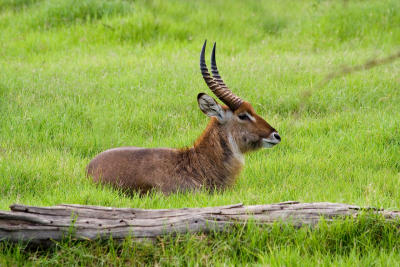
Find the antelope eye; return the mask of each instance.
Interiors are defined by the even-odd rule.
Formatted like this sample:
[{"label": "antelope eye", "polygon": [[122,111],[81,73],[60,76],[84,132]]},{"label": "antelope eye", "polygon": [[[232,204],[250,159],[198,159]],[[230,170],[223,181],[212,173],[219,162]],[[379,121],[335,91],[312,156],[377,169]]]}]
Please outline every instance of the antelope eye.
[{"label": "antelope eye", "polygon": [[250,122],[250,119],[247,114],[239,114],[238,116],[240,120],[249,120]]}]

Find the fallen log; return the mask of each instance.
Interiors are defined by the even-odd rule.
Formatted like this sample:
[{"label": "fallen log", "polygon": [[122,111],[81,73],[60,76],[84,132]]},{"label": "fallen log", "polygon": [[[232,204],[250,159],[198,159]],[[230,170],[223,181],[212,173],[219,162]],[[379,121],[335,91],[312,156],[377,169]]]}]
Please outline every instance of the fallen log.
[{"label": "fallen log", "polygon": [[91,240],[104,238],[123,239],[129,235],[138,240],[151,239],[162,236],[189,233],[206,233],[212,231],[221,231],[226,230],[234,224],[246,224],[250,218],[254,223],[266,225],[278,222],[291,223],[297,226],[307,225],[314,226],[323,218],[328,221],[348,216],[357,216],[364,210],[369,209],[374,213],[383,215],[387,220],[400,218],[400,211],[387,211],[370,208],[362,208],[353,205],[323,202],[317,203],[301,203],[293,201],[283,202],[283,203],[247,206],[240,204],[216,207],[171,209],[160,209],[156,210],[129,208],[119,208],[65,204],[51,207],[38,207],[15,204],[10,206],[11,212],[0,211],[0,240],[21,241],[29,241],[33,243],[46,243],[50,240],[58,241],[68,236],[78,240]]}]

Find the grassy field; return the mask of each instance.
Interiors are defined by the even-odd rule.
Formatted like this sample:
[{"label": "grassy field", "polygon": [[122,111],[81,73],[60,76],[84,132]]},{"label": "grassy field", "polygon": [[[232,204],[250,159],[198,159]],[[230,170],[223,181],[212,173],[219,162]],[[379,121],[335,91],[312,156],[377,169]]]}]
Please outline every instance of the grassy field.
[{"label": "grassy field", "polygon": [[[242,202],[247,205],[295,200],[306,202],[319,201],[338,202],[400,210],[400,61],[334,79],[321,87],[315,87],[326,75],[343,67],[366,63],[368,59],[385,57],[400,50],[400,2],[396,0],[374,1],[174,1],[72,0],[57,1],[43,0],[0,0],[0,209],[7,210],[10,204],[52,205],[66,203],[145,208],[172,208],[220,205]],[[26,250],[24,246],[0,243],[0,265],[62,265],[191,264],[330,265],[398,265],[400,261],[400,234],[396,227],[384,223],[378,218],[366,218],[358,222],[348,221],[322,226],[315,230],[303,228],[297,231],[289,226],[277,226],[265,229],[250,225],[227,234],[201,235],[159,240],[156,244],[134,244],[130,239],[121,244],[113,242],[77,243],[67,240],[48,250]],[[110,188],[97,186],[85,178],[85,165],[98,153],[109,148],[127,145],[149,147],[189,147],[206,126],[208,119],[198,108],[196,98],[199,92],[210,93],[201,77],[198,64],[200,50],[204,39],[218,42],[217,58],[222,77],[235,93],[252,103],[258,113],[279,131],[283,141],[277,147],[247,155],[245,168],[235,185],[224,192],[175,194],[166,197],[156,193],[145,197],[124,195]]]}]

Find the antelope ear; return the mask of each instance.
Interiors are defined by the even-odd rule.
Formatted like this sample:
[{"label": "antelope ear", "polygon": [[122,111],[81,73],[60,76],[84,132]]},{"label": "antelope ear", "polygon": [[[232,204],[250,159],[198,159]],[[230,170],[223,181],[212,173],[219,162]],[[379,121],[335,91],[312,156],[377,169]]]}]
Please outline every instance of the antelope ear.
[{"label": "antelope ear", "polygon": [[204,93],[200,93],[197,97],[199,107],[203,113],[210,117],[215,117],[217,118],[219,122],[224,122],[224,121],[226,117],[226,113],[224,109],[211,97],[208,95]]}]

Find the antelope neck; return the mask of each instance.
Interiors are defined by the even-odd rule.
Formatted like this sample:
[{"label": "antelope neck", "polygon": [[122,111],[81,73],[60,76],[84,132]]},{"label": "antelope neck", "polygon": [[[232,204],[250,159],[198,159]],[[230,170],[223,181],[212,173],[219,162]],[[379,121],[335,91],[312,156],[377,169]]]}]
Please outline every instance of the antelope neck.
[{"label": "antelope neck", "polygon": [[234,139],[232,135],[224,129],[225,125],[220,125],[217,120],[213,118],[205,130],[202,134],[196,141],[193,148],[196,154],[204,156],[209,160],[215,163],[215,165],[224,164],[222,165],[230,164],[232,160],[237,160],[240,165],[244,165],[244,158]]}]

